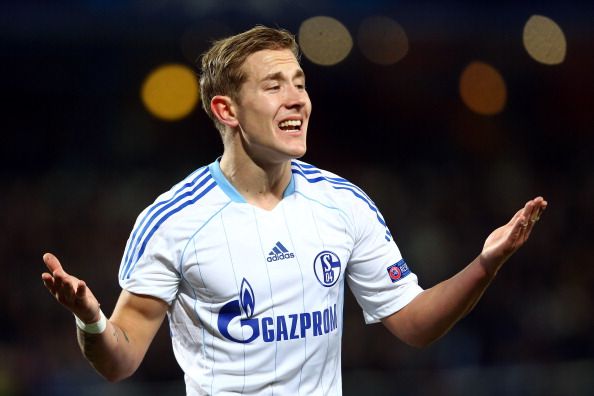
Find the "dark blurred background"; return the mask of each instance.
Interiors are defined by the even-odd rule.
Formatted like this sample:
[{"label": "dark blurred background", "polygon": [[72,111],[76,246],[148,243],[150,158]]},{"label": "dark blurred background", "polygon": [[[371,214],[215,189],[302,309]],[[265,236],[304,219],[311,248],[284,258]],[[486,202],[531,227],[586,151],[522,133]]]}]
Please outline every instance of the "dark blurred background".
[{"label": "dark blurred background", "polygon": [[[209,163],[223,151],[218,134],[198,104],[183,117],[169,122],[150,113],[141,98],[142,83],[155,68],[169,63],[190,66],[211,40],[261,24],[284,27],[297,34],[311,17],[324,16],[340,21],[352,37],[352,47],[344,59],[333,65],[321,65],[304,55],[302,62],[314,108],[309,133],[309,150],[304,160],[337,173],[362,187],[378,203],[406,260],[419,277],[422,287],[430,287],[461,269],[480,252],[485,237],[532,197],[543,194],[550,205],[527,245],[508,262],[474,311],[441,340],[424,350],[411,349],[389,335],[381,325],[365,326],[357,303],[347,291],[343,345],[344,395],[594,395],[594,327],[593,314],[594,258],[594,6],[591,1],[541,2],[270,0],[94,0],[40,1],[4,1],[0,7],[2,118],[0,156],[0,256],[3,279],[0,289],[0,395],[90,395],[183,394],[183,376],[173,357],[166,323],[133,378],[114,386],[103,382],[82,358],[76,344],[74,318],[51,298],[41,283],[42,253],[53,251],[68,270],[88,281],[106,313],[111,312],[119,293],[117,273],[124,246],[137,214],[160,194],[199,166]],[[396,63],[374,61],[365,45],[378,47],[380,56],[390,48],[381,35],[363,39],[362,27],[369,17],[387,18],[398,23],[401,57]],[[526,24],[534,14],[550,18],[563,34],[546,24],[528,28]],[[477,64],[490,72],[465,79],[464,71]],[[530,54],[529,45],[545,59],[540,61]]]}]

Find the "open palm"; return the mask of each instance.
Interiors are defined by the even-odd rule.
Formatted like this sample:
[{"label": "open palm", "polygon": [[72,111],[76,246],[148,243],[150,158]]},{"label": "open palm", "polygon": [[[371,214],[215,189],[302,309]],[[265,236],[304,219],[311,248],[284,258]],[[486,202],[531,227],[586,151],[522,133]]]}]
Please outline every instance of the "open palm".
[{"label": "open palm", "polygon": [[494,265],[497,269],[519,248],[527,241],[532,231],[534,226],[547,206],[547,202],[540,196],[535,199],[528,201],[522,209],[518,210],[508,223],[496,229],[487,237],[481,254],[483,259]]},{"label": "open palm", "polygon": [[42,279],[45,285],[52,295],[64,306],[86,323],[92,323],[99,320],[99,303],[84,281],[77,278],[65,272],[62,267],[58,259],[52,253],[47,253],[42,257],[49,271],[42,274]]}]

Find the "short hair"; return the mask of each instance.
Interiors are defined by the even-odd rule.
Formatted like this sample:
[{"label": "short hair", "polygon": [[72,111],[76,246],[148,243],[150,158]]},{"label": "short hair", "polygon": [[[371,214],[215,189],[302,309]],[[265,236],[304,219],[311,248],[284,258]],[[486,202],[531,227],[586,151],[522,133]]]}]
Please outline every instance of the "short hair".
[{"label": "short hair", "polygon": [[290,49],[298,60],[300,55],[298,45],[293,34],[284,29],[267,27],[259,25],[251,29],[236,35],[214,41],[210,49],[201,56],[200,71],[200,86],[202,106],[208,115],[214,122],[216,127],[222,132],[223,125],[219,122],[211,111],[210,104],[213,97],[217,95],[227,95],[237,102],[239,98],[239,92],[247,77],[242,69],[242,65],[251,54],[263,50],[279,50]]}]

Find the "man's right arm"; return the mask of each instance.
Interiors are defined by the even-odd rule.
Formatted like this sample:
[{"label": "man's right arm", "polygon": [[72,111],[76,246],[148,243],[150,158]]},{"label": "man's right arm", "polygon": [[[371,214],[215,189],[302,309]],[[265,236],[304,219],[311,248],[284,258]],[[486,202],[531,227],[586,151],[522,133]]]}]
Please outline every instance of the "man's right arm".
[{"label": "man's right arm", "polygon": [[[133,374],[142,361],[151,342],[162,323],[168,307],[164,301],[153,297],[134,294],[124,290],[121,294],[111,317],[106,323],[105,329],[99,334],[92,334],[77,328],[77,337],[82,352],[92,365],[103,377],[112,382],[118,381],[126,378]],[[85,282],[65,272],[56,257],[51,254],[45,254],[43,258],[49,272],[43,273],[42,278],[44,283],[52,295],[84,323],[89,324],[99,321],[101,317],[99,304]]]}]

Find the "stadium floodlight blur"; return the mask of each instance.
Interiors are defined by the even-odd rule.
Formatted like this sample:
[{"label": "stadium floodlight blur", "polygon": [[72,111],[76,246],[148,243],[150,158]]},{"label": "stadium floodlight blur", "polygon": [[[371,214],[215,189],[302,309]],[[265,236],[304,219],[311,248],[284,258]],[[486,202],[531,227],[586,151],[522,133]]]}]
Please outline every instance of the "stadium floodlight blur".
[{"label": "stadium floodlight blur", "polygon": [[326,16],[316,16],[303,21],[299,29],[298,38],[299,44],[305,57],[313,63],[324,66],[329,66],[337,64],[346,58],[349,54],[353,46],[353,40],[347,28],[339,20]]},{"label": "stadium floodlight blur", "polygon": [[492,115],[500,113],[504,109],[507,98],[507,90],[505,82],[499,71],[492,66],[484,62],[474,61],[469,64],[463,71],[460,78],[460,96],[465,105],[473,111],[479,114],[486,115]]},{"label": "stadium floodlight blur", "polygon": [[148,111],[158,118],[170,121],[175,121],[184,118],[195,108],[199,98],[199,87],[194,73],[189,67],[179,64],[167,64],[154,69],[147,77],[143,83],[141,89],[141,97],[144,104]]},{"label": "stadium floodlight blur", "polygon": [[525,24],[523,32],[523,43],[526,50],[532,59],[540,63],[548,65],[556,65],[562,63],[566,57],[567,45],[565,36],[559,25],[554,21],[546,16],[538,15],[532,15]]},{"label": "stadium floodlight blur", "polygon": [[369,61],[382,65],[388,65],[396,63],[405,57],[408,52],[409,46],[408,38],[406,33],[402,26],[392,19],[384,16],[374,16],[364,19],[360,24],[357,36],[358,45],[359,49]]}]

